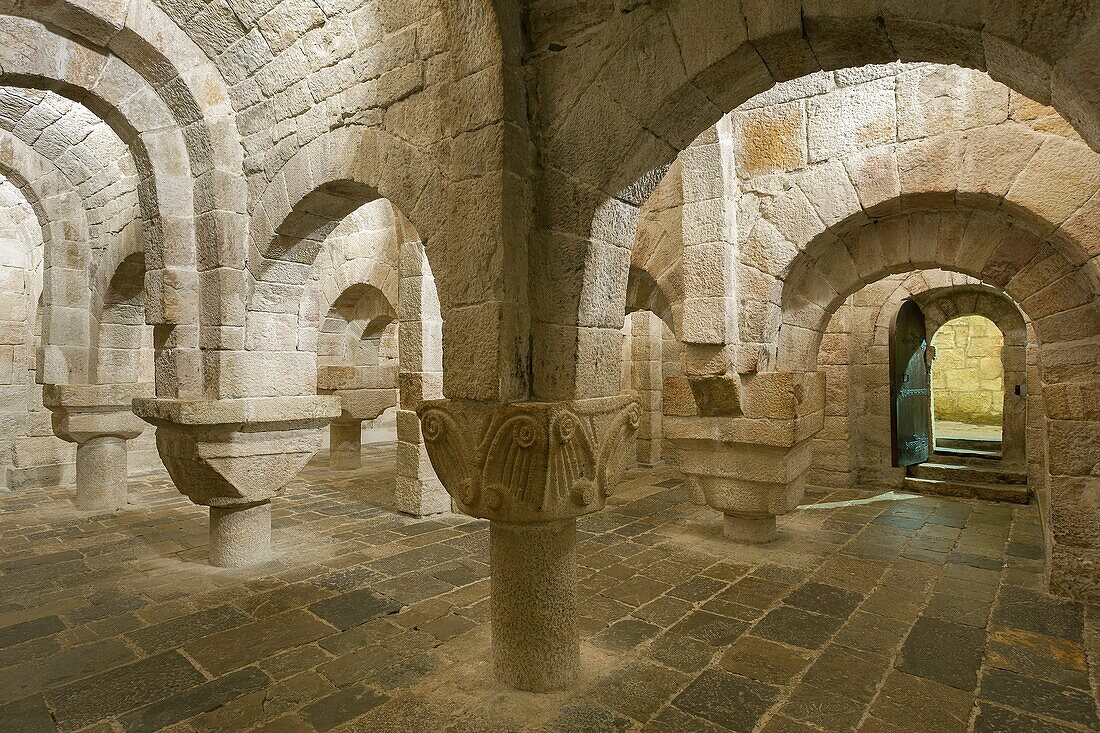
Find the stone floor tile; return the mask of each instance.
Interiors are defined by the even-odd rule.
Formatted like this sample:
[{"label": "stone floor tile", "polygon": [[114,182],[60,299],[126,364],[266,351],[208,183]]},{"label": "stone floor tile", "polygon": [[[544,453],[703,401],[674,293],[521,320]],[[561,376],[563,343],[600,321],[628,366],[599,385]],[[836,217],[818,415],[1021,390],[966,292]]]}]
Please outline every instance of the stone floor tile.
[{"label": "stone floor tile", "polygon": [[973,729],[974,733],[1070,733],[1076,729],[992,704],[981,702]]},{"label": "stone floor tile", "polygon": [[309,606],[310,612],[340,630],[345,630],[383,616],[398,613],[403,605],[392,599],[367,588],[352,591],[316,602]]},{"label": "stone floor tile", "polygon": [[715,597],[719,599],[742,605],[760,609],[768,609],[791,590],[790,584],[780,583],[749,575],[736,582]]},{"label": "stone floor tile", "polygon": [[55,733],[57,726],[41,695],[34,695],[0,706],[0,730],[15,733]]},{"label": "stone floor tile", "polygon": [[552,719],[547,723],[546,730],[550,733],[620,733],[627,730],[632,726],[631,721],[614,713],[605,708],[584,700],[568,704]]},{"label": "stone floor tile", "polygon": [[794,720],[782,715],[776,715],[769,720],[760,733],[820,733],[819,727],[812,727],[808,724]]},{"label": "stone floor tile", "polygon": [[692,612],[671,628],[671,633],[685,635],[710,644],[715,647],[720,647],[731,644],[749,625],[742,621],[725,617],[703,610],[697,610]]},{"label": "stone floor tile", "polygon": [[730,647],[720,660],[721,665],[730,672],[767,684],[783,686],[805,670],[812,660],[810,652],[746,634],[739,637]]},{"label": "stone floor tile", "polygon": [[272,681],[269,677],[254,667],[248,667],[167,697],[138,710],[123,715],[119,721],[126,733],[147,733],[158,730],[198,714],[211,711],[245,694],[265,689]]},{"label": "stone floor tile", "polygon": [[56,654],[8,667],[0,676],[0,704],[37,692],[80,679],[133,660],[135,656],[131,648],[119,639],[110,639],[62,651]]},{"label": "stone floor tile", "polygon": [[163,701],[166,692],[182,690],[203,684],[207,679],[184,656],[175,651],[169,651],[75,682],[47,693],[46,700],[61,730],[75,730],[126,711]]},{"label": "stone floor tile", "polygon": [[666,633],[652,642],[646,652],[649,657],[665,665],[682,672],[697,673],[711,663],[716,651],[715,647],[709,643],[678,634]]},{"label": "stone floor tile", "polygon": [[786,703],[780,709],[780,714],[795,720],[811,724],[822,730],[831,733],[846,733],[855,729],[864,713],[864,705],[829,690],[807,684],[801,684],[794,691]]},{"label": "stone floor tile", "polygon": [[982,662],[986,636],[983,630],[921,616],[916,622],[903,645],[896,667],[905,673],[931,680],[966,691],[973,691],[977,684],[979,668]]},{"label": "stone floor tile", "polygon": [[650,639],[654,638],[660,631],[659,627],[634,618],[628,618],[613,624],[606,629],[590,639],[591,643],[615,651],[622,652],[627,651]]},{"label": "stone floor tile", "polygon": [[634,575],[603,591],[602,595],[634,607],[638,607],[651,601],[672,588],[671,584],[663,582],[641,575]]},{"label": "stone floor tile", "polygon": [[709,669],[701,674],[674,699],[673,704],[682,711],[698,717],[737,733],[751,733],[757,722],[778,698],[780,689],[724,671]]},{"label": "stone floor tile", "polygon": [[724,733],[729,729],[686,713],[673,706],[667,706],[642,729],[647,733]]},{"label": "stone floor tile", "polygon": [[982,677],[980,695],[982,699],[1018,709],[1025,712],[1085,726],[1093,730],[1100,729],[1096,701],[1089,692],[1023,676],[1011,671],[999,669],[988,669]]},{"label": "stone floor tile", "polygon": [[696,576],[667,591],[667,596],[696,603],[707,600],[726,587],[727,583],[702,576]]},{"label": "stone floor tile", "polygon": [[245,625],[252,620],[245,613],[231,606],[223,604],[206,610],[200,611],[129,632],[126,637],[147,652],[151,653],[180,646],[201,637]]},{"label": "stone floor tile", "polygon": [[1083,618],[1081,604],[1074,601],[1054,598],[1041,592],[1006,585],[1001,590],[995,606],[991,621],[994,626],[1001,626],[1079,641],[1083,639]]},{"label": "stone floor tile", "polygon": [[0,648],[11,646],[59,632],[67,628],[58,616],[45,616],[0,628]]},{"label": "stone floor tile", "polygon": [[989,634],[986,664],[993,667],[1010,670],[1019,674],[1085,690],[1089,689],[1089,679],[1086,655],[1084,646],[1070,640],[1006,628],[998,628]]},{"label": "stone floor tile", "polygon": [[[1084,733],[1088,723],[1058,721],[1042,710],[1081,711],[1100,678],[1085,651],[1100,633],[1082,622],[1089,610],[1040,593],[1043,561],[1008,552],[1010,547],[1042,546],[1035,505],[1011,508],[933,497],[792,513],[784,518],[780,542],[763,549],[728,544],[712,511],[688,503],[683,488],[653,487],[678,475],[673,468],[629,471],[605,511],[580,518],[578,538],[582,650],[590,674],[572,695],[532,695],[507,691],[493,683],[489,639],[488,524],[448,515],[421,520],[391,512],[393,448],[367,446],[361,471],[329,472],[321,460],[307,467],[275,504],[275,559],[254,569],[220,570],[206,565],[207,513],[178,494],[162,474],[130,482],[138,505],[89,519],[50,491],[0,495],[0,640],[0,727],[54,729],[47,702],[61,690],[180,649],[206,674],[181,690],[168,689],[79,733],[122,733],[156,726],[166,733],[314,733],[328,724],[335,733],[418,731],[505,733],[551,730],[550,725],[650,733],[717,733],[755,724],[756,733],[803,733],[856,726],[861,733],[901,733],[977,729]],[[898,670],[937,646],[921,630],[934,622],[989,635],[981,656],[981,697]],[[940,653],[956,664],[975,644],[948,638]],[[903,557],[907,547],[944,553],[944,565]],[[831,501],[869,496],[861,490],[808,493],[808,498]],[[1024,677],[1031,700],[994,675]],[[399,605],[393,614],[373,616],[379,596]]]},{"label": "stone floor tile", "polygon": [[860,703],[870,703],[877,691],[880,682],[891,667],[889,656],[852,650],[833,642],[825,648],[802,677],[799,683],[812,685],[835,693]]},{"label": "stone floor tile", "polygon": [[934,593],[923,612],[925,616],[977,628],[986,628],[992,607],[992,603],[947,593]]},{"label": "stone floor tile", "polygon": [[212,674],[221,674],[245,666],[286,649],[305,644],[332,633],[335,629],[305,611],[297,610],[201,638],[189,643],[183,647],[187,654]]},{"label": "stone floor tile", "polygon": [[324,697],[302,708],[301,714],[318,733],[324,733],[339,725],[355,718],[388,700],[388,696],[361,684],[345,688]]},{"label": "stone floor tile", "polygon": [[844,621],[835,617],[812,613],[788,606],[780,606],[772,611],[752,627],[752,633],[765,638],[808,649],[818,649],[825,645],[840,628]]},{"label": "stone floor tile", "polygon": [[957,733],[967,729],[974,702],[973,694],[895,670],[886,679],[869,712],[870,716],[905,731],[922,731],[926,733]]},{"label": "stone floor tile", "polygon": [[682,618],[694,607],[689,602],[674,598],[662,596],[636,609],[632,615],[659,626],[669,626]]},{"label": "stone floor tile", "polygon": [[847,618],[864,599],[863,595],[852,591],[816,582],[808,582],[795,590],[783,599],[784,604],[816,613],[841,618]]},{"label": "stone floor tile", "polygon": [[910,626],[907,622],[893,618],[863,611],[856,611],[845,623],[834,639],[836,643],[852,649],[881,654],[886,654],[900,645],[908,633]]},{"label": "stone floor tile", "polygon": [[630,663],[601,678],[587,694],[597,703],[633,720],[645,723],[657,713],[689,679],[687,675],[644,661]]}]

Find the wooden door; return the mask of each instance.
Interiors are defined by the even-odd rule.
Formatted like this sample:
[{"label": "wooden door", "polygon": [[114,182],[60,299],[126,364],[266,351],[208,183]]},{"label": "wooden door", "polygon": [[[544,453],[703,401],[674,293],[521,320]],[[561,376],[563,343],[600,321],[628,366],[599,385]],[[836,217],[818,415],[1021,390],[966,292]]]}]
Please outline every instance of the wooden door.
[{"label": "wooden door", "polygon": [[891,406],[892,424],[892,457],[894,466],[909,466],[929,460],[931,437],[930,369],[927,358],[928,346],[924,316],[916,302],[908,300],[903,303],[896,316],[890,339]]}]

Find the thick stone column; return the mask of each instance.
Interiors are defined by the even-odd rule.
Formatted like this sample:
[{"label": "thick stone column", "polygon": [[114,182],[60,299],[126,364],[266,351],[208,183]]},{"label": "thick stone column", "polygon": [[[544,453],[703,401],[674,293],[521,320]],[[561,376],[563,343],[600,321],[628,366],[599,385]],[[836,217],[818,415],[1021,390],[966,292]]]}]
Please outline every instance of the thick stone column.
[{"label": "thick stone column", "polygon": [[575,680],[579,663],[576,586],[575,521],[578,516],[600,510],[619,479],[626,452],[640,421],[640,407],[635,397],[620,396],[571,402],[494,404],[437,400],[424,403],[419,409],[427,451],[441,480],[462,512],[491,520],[492,630],[494,664],[499,680],[518,689],[541,692],[565,689]]},{"label": "thick stone column", "polygon": [[[724,535],[733,541],[749,544],[768,543],[777,537],[776,517],[796,508],[804,495],[804,475],[812,459],[810,439],[823,427],[824,381],[821,373],[766,373],[747,376],[718,398],[701,400],[703,405],[724,404],[729,414],[682,414],[666,416],[666,432],[676,449],[682,470],[702,491],[708,505],[724,514]],[[697,394],[709,390],[707,385],[695,384],[693,388]]]},{"label": "thick stone column", "polygon": [[130,404],[134,398],[152,393],[152,385],[147,383],[106,385],[44,385],[43,403],[52,411],[54,432],[58,437],[76,444],[76,506],[86,511],[113,511],[126,506],[128,474],[126,441],[138,437],[145,428],[145,424],[131,412]]},{"label": "thick stone column", "polygon": [[123,508],[127,502],[128,468],[126,438],[115,435],[98,435],[78,444],[76,450],[76,504],[78,508],[97,511]]},{"label": "thick stone column", "polygon": [[221,567],[241,567],[265,561],[271,554],[270,503],[309,461],[322,445],[322,430],[341,414],[339,396],[297,396],[285,397],[228,399],[215,401],[150,398],[134,400],[134,412],[156,426],[157,449],[178,490],[197,504],[210,507],[210,564]]},{"label": "thick stone column", "polygon": [[252,503],[210,507],[209,539],[210,543],[209,558],[212,565],[220,567],[240,567],[263,561],[271,555],[271,500]]},{"label": "thick stone column", "polygon": [[553,522],[522,524],[494,521],[490,524],[491,548],[491,613],[494,668],[499,680],[518,689],[540,692],[564,689],[572,684],[578,671],[579,651],[576,580],[576,519],[567,519]]}]

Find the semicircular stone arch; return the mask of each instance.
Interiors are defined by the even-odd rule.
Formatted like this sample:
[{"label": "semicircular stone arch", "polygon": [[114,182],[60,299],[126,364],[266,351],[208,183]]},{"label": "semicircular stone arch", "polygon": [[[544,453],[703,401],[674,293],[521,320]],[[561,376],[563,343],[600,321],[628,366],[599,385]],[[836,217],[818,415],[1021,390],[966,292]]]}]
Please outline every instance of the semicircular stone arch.
[{"label": "semicircular stone arch", "polygon": [[[1091,280],[1045,238],[1023,227],[1006,222],[1003,214],[957,208],[940,211],[918,211],[870,220],[862,216],[843,223],[814,238],[792,263],[783,286],[777,334],[777,352],[771,362],[777,371],[813,371],[821,338],[830,315],[850,294],[888,274],[923,269],[941,269],[963,273],[1006,292],[1032,320],[1039,343],[1052,345],[1086,341],[1100,336],[1100,312]],[[1063,364],[1051,356],[1044,365],[1048,381],[1062,381],[1068,369],[1096,373],[1096,357]]]}]

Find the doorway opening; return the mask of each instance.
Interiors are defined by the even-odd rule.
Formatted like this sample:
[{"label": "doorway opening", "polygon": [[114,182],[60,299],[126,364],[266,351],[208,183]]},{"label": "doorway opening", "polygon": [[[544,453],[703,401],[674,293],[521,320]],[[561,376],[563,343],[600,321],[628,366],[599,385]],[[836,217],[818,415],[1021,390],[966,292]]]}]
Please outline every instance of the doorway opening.
[{"label": "doorway opening", "polygon": [[947,321],[936,332],[931,341],[934,356],[931,371],[931,389],[933,432],[936,448],[979,450],[999,454],[1002,446],[1004,400],[1004,367],[1002,357],[1005,338],[994,322],[980,315],[967,315]]}]

